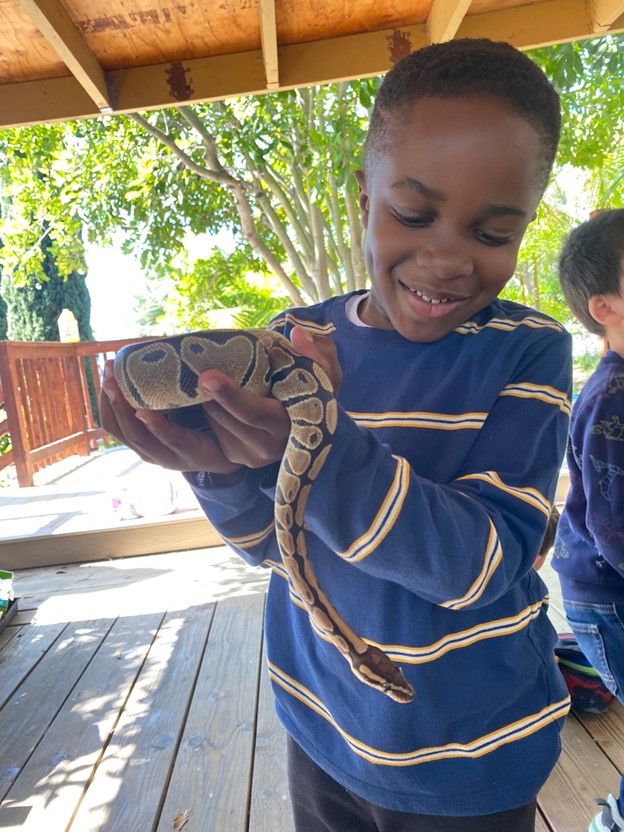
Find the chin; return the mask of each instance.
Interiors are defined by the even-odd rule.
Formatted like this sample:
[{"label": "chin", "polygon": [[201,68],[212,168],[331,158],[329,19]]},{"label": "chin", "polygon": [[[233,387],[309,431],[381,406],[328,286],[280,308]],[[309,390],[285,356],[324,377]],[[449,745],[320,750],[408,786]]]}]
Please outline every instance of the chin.
[{"label": "chin", "polygon": [[432,343],[441,340],[456,328],[456,323],[447,327],[433,328],[427,325],[418,325],[410,324],[396,326],[395,328],[402,336],[408,340],[419,343]]}]

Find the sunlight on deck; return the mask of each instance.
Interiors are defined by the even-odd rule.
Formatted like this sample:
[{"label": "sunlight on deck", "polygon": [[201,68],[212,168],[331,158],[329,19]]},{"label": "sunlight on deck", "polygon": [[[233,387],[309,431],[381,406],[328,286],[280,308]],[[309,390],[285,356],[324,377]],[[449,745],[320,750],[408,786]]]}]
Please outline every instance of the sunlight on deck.
[{"label": "sunlight on deck", "polygon": [[[142,557],[139,564],[135,558],[119,559],[62,567],[51,567],[45,570],[48,580],[42,591],[47,597],[41,601],[31,623],[50,624],[84,621],[94,618],[113,618],[130,610],[136,615],[176,610],[183,610],[233,595],[248,595],[267,591],[269,571],[261,568],[254,568],[232,558],[226,546],[174,554],[175,564],[170,560],[168,566],[162,556]],[[67,580],[61,585],[57,575],[66,577],[70,569],[73,577],[68,591]],[[24,595],[24,601],[32,601],[33,594]],[[59,583],[59,592],[54,592],[54,583]],[[195,576],[189,581],[189,573]]]},{"label": "sunlight on deck", "polygon": [[[176,553],[165,557],[158,555],[137,558],[118,559],[46,569],[45,597],[33,615],[32,623],[45,624],[76,622],[94,618],[109,618],[130,614],[140,615],[171,610],[184,610],[232,595],[247,595],[266,591],[270,572],[261,568],[253,568],[232,557],[226,546]],[[28,602],[33,597],[30,592],[23,600]],[[54,592],[55,582],[59,585],[59,592]]]}]

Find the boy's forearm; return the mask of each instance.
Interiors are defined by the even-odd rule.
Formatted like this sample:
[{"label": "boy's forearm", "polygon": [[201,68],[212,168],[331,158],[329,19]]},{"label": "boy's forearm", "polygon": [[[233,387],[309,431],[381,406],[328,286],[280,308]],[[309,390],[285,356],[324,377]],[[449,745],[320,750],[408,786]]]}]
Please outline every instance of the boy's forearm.
[{"label": "boy's forearm", "polygon": [[266,561],[279,559],[275,537],[274,516],[274,503],[271,497],[265,494],[261,486],[269,491],[276,478],[277,465],[254,470],[246,469],[232,483],[203,471],[185,475],[204,513],[228,546],[239,554],[251,565],[260,565]]}]

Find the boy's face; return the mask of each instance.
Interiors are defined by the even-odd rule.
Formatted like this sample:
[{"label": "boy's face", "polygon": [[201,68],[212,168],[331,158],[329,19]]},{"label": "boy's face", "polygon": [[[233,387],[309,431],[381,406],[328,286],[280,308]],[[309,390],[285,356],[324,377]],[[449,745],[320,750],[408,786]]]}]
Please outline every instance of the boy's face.
[{"label": "boy's face", "polygon": [[442,338],[495,299],[514,272],[519,245],[541,197],[537,174],[540,151],[540,139],[530,123],[490,98],[430,98],[414,103],[409,120],[396,117],[396,127],[387,149],[373,165],[368,177],[358,171],[363,222],[367,230],[366,256],[372,287],[361,315],[363,322],[378,328],[394,329],[412,341],[429,342]]}]

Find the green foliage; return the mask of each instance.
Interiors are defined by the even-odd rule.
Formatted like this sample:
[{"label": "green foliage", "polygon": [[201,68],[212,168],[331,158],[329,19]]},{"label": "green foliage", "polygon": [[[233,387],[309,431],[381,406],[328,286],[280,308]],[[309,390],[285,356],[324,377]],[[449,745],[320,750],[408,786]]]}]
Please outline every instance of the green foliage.
[{"label": "green foliage", "polygon": [[515,273],[503,291],[502,296],[542,311],[560,321],[565,322],[570,315],[559,285],[557,269],[559,253],[564,240],[576,224],[565,203],[565,196],[555,182],[539,206],[536,218],[531,224],[522,244]]},{"label": "green foliage", "polygon": [[184,249],[187,235],[228,229],[236,241],[246,271],[253,271],[258,258],[279,277],[291,300],[315,300],[345,288],[354,288],[365,280],[357,206],[357,189],[351,172],[359,165],[367,118],[367,106],[379,79],[152,112],[145,116],[122,116],[10,130],[0,134],[0,159],[5,167],[1,185],[9,206],[0,225],[0,236],[7,240],[0,257],[6,272],[19,283],[44,277],[36,230],[47,223],[58,250],[59,272],[65,277],[77,269],[80,252],[69,244],[76,239],[68,217],[85,228],[87,241],[106,245],[120,229],[125,237],[124,252],[135,254],[149,276],[169,276],[174,258]]},{"label": "green foliage", "polygon": [[597,346],[585,352],[580,352],[574,355],[573,370],[573,393],[578,394],[587,380],[596,368],[600,360],[600,354]]},{"label": "green foliage", "polygon": [[192,268],[179,272],[175,281],[175,293],[171,294],[161,321],[166,330],[187,331],[209,328],[251,328],[264,327],[277,314],[289,306],[289,299],[282,293],[274,278],[263,270],[261,261],[255,262],[256,272],[250,273],[246,271],[249,266],[249,260],[245,253],[237,251],[230,256],[215,246],[209,258],[196,260]]},{"label": "green foliage", "polygon": [[37,341],[59,341],[58,318],[65,307],[73,312],[77,320],[80,340],[94,340],[90,322],[90,299],[84,274],[72,272],[66,280],[61,275],[61,269],[57,264],[58,249],[50,235],[43,234],[41,238],[40,245],[43,257],[42,264],[42,279],[35,278],[24,285],[17,285],[3,276],[1,286],[3,299],[8,308],[8,320],[7,335],[12,340]]},{"label": "green foliage", "polygon": [[[107,245],[121,231],[124,251],[136,255],[152,283],[143,318],[178,327],[204,326],[210,313],[238,315],[238,321],[264,321],[276,307],[313,301],[367,284],[354,169],[359,168],[370,107],[380,79],[376,78],[132,115],[0,131],[0,236],[4,241],[0,259],[6,282],[43,287],[45,276],[42,228],[52,241],[59,278],[84,274],[84,253],[78,231],[83,228],[87,242]],[[588,183],[583,213],[566,204],[560,193],[550,192],[523,245],[518,270],[505,295],[537,307],[563,321],[569,316],[556,282],[557,255],[566,233],[594,207],[622,205],[624,174],[622,36],[608,36],[531,51],[530,56],[542,66],[560,92],[564,109],[564,131],[557,163],[584,170]],[[236,248],[231,256],[216,251],[189,268],[179,263],[188,235],[225,230],[232,234]],[[278,279],[275,304],[253,281],[268,272]]]},{"label": "green foliage", "polygon": [[46,279],[44,260],[48,251],[53,258],[60,277],[64,278],[75,272],[84,272],[85,268],[80,216],[75,209],[85,195],[81,191],[83,183],[79,176],[66,175],[72,146],[67,144],[68,136],[65,125],[51,125],[42,127],[3,131],[0,146],[0,186],[1,190],[0,235],[2,242],[0,261],[5,280],[21,285]]},{"label": "green foliage", "polygon": [[624,76],[622,72],[622,57],[624,53],[624,35],[613,35],[561,44],[528,52],[530,57],[540,65],[556,87],[562,99],[563,121],[562,138],[558,156],[559,164],[569,163],[587,169],[597,169],[601,167],[611,147],[619,143],[622,137],[622,112],[621,103],[624,98]]}]

